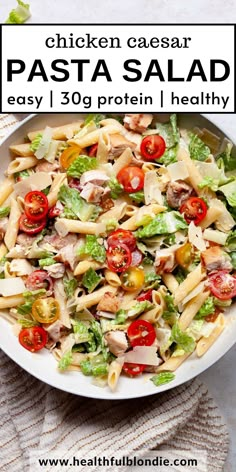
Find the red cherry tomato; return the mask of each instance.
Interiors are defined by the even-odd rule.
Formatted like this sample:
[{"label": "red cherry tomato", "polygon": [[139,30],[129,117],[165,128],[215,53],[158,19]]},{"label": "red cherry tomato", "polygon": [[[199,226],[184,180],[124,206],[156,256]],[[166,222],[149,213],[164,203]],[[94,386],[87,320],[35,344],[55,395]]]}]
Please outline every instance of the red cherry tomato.
[{"label": "red cherry tomato", "polygon": [[141,168],[133,166],[128,166],[123,168],[118,172],[117,177],[118,182],[124,187],[125,192],[126,192],[130,193],[139,191],[143,189],[144,185],[144,176],[145,176],[144,172]]},{"label": "red cherry tomato", "polygon": [[109,246],[107,251],[106,252],[107,258],[107,262],[109,269],[115,272],[123,272],[130,266],[131,260],[131,253],[129,247],[124,244],[120,243],[117,245],[111,245]]},{"label": "red cherry tomato", "polygon": [[58,217],[62,212],[63,211],[55,206],[57,205],[54,205],[49,211],[48,216],[50,219]]},{"label": "red cherry tomato", "polygon": [[143,257],[142,252],[137,249],[131,253],[132,260],[131,261],[131,266],[134,267],[139,266],[141,264]]},{"label": "red cherry tomato", "polygon": [[19,334],[19,341],[20,343],[23,347],[31,352],[35,352],[40,350],[46,345],[47,339],[47,333],[43,328],[39,326],[34,326],[36,327],[26,328],[21,330]]},{"label": "red cherry tomato", "polygon": [[108,246],[111,245],[118,245],[121,243],[126,245],[131,250],[129,251],[134,251],[136,247],[136,239],[132,232],[127,230],[120,229],[114,230],[116,231],[111,232],[107,240]]},{"label": "red cherry tomato", "polygon": [[34,235],[40,232],[45,228],[47,221],[46,219],[40,221],[34,222],[30,219],[29,219],[25,213],[23,213],[20,218],[19,223],[19,229],[27,234],[32,235]]},{"label": "red cherry tomato", "polygon": [[236,296],[236,277],[232,275],[228,272],[225,270],[221,270],[210,275],[209,278],[209,283],[210,289],[211,291],[214,296],[221,300],[228,300]]},{"label": "red cherry tomato", "polygon": [[51,277],[49,276],[45,270],[34,270],[28,277],[25,283],[26,287],[29,291],[33,291],[42,289],[46,289],[47,291],[47,295],[52,294],[53,290],[53,281]]},{"label": "red cherry tomato", "polygon": [[141,302],[144,301],[150,301],[151,303],[152,299],[152,289],[149,290],[141,292],[141,294],[137,297],[137,301]]},{"label": "red cherry tomato", "polygon": [[149,322],[145,320],[134,320],[136,321],[132,322],[127,331],[128,336],[132,347],[137,346],[151,346],[155,340],[156,339],[156,335],[155,330],[152,324]]},{"label": "red cherry tomato", "polygon": [[123,370],[127,375],[131,376],[135,376],[141,374],[144,370],[145,369],[145,365],[141,364],[128,363],[124,363],[123,366]]},{"label": "red cherry tomato", "polygon": [[98,145],[98,143],[97,143],[93,145],[89,148],[88,155],[91,157],[96,157],[97,153]]},{"label": "red cherry tomato", "polygon": [[24,204],[26,216],[32,221],[34,222],[41,221],[46,217],[48,210],[48,200],[46,196],[43,192],[37,191],[31,191],[25,195]]},{"label": "red cherry tomato", "polygon": [[141,143],[140,150],[143,157],[148,160],[154,160],[159,158],[164,154],[166,147],[165,141],[164,140],[161,136],[157,135],[151,135],[144,137]]},{"label": "red cherry tomato", "polygon": [[197,225],[205,218],[207,211],[207,206],[205,202],[201,198],[197,197],[190,197],[181,205],[180,209],[180,213],[182,213],[187,223],[189,224],[193,221],[195,225]]}]

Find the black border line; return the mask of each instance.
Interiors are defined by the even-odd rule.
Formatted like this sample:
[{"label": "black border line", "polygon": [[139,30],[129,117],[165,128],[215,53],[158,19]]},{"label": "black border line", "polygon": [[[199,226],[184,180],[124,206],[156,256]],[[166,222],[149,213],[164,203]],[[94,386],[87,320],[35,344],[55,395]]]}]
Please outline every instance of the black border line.
[{"label": "black border line", "polygon": [[[0,92],[0,113],[18,113],[31,114],[36,112],[34,111],[22,111],[14,112],[12,109],[8,111],[3,111],[2,108],[3,86],[2,73],[2,51],[3,47],[2,38],[2,26],[10,27],[15,26],[23,27],[24,26],[28,27],[43,26],[71,26],[75,27],[86,26],[172,26],[176,27],[189,26],[234,26],[234,62],[233,66],[234,86],[234,111],[219,112],[215,111],[212,112],[208,111],[187,112],[189,111],[176,112],[179,114],[189,113],[194,114],[204,113],[209,114],[232,114],[236,113],[236,23],[177,23],[179,24],[171,23],[33,23],[21,25],[0,23]],[[79,113],[86,114],[93,110],[83,111],[63,111],[57,112],[41,111],[43,112],[38,111],[37,114],[69,114],[78,112]],[[126,110],[113,111],[109,110],[107,111],[103,110],[102,113],[134,113],[134,110],[130,111]],[[173,113],[173,110],[169,111],[152,111],[152,113],[168,114]],[[135,110],[135,113],[143,113],[143,110]]]}]

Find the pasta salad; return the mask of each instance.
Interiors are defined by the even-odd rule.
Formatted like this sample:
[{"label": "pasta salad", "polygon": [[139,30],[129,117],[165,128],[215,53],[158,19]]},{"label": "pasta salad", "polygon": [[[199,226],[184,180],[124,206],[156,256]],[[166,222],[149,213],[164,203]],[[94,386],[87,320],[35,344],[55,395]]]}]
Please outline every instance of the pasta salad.
[{"label": "pasta salad", "polygon": [[231,155],[232,145],[227,139],[222,140],[208,130],[196,128],[190,131],[179,127],[175,113],[170,116],[169,122],[163,122],[162,115],[140,114],[127,114],[123,116],[88,115],[82,120],[54,128],[30,131],[24,144],[9,146],[13,157],[0,188],[0,314],[10,321],[22,347],[33,353],[48,348],[56,359],[60,371],[75,370],[92,377],[95,384],[115,390],[121,375],[135,377],[147,372],[152,373],[151,380],[157,387],[174,379],[174,372],[194,351],[199,358],[205,354],[225,328],[225,309],[231,305],[236,295],[236,232],[235,228],[236,206],[236,159]]}]

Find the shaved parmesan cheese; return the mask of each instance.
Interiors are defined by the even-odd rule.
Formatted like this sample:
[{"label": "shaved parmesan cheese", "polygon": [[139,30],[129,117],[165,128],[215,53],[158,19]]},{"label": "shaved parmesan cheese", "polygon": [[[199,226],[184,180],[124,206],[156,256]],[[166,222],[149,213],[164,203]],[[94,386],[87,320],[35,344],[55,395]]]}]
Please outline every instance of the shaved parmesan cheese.
[{"label": "shaved parmesan cheese", "polygon": [[51,163],[53,163],[55,160],[58,148],[60,141],[51,141],[47,154],[44,157],[44,159]]},{"label": "shaved parmesan cheese", "polygon": [[160,364],[160,360],[157,355],[157,348],[152,346],[135,346],[133,349],[125,354],[125,362],[130,363],[137,363],[141,364],[158,366]]},{"label": "shaved parmesan cheese", "polygon": [[192,222],[189,224],[188,235],[189,240],[198,250],[202,251],[206,250],[206,246],[205,242],[203,238],[202,231],[201,227],[197,226]]},{"label": "shaved parmesan cheese", "polygon": [[218,180],[221,178],[222,174],[222,170],[218,168],[218,167],[215,161],[213,162],[207,162],[197,161],[196,159],[195,164],[203,178],[206,177],[210,176],[212,178]]},{"label": "shaved parmesan cheese", "polygon": [[21,276],[28,275],[32,273],[34,269],[32,265],[25,259],[13,259],[11,263],[10,264],[10,270],[11,272],[15,272],[17,276]]},{"label": "shaved parmesan cheese", "polygon": [[22,293],[27,290],[26,289],[25,285],[21,277],[11,277],[13,278],[1,279],[0,280],[0,294],[3,296],[8,296],[17,295]]},{"label": "shaved parmesan cheese", "polygon": [[157,175],[155,171],[150,171],[145,173],[144,183],[144,187],[145,205],[147,205],[151,203],[157,203],[161,205],[163,205],[164,200],[159,187],[159,184]]},{"label": "shaved parmesan cheese", "polygon": [[48,173],[44,172],[38,172],[33,174],[19,182],[14,185],[14,189],[17,195],[23,198],[27,193],[31,191],[36,190],[40,191],[46,188],[52,184],[52,179],[50,175]]},{"label": "shaved parmesan cheese", "polygon": [[182,180],[184,180],[189,177],[189,173],[188,169],[186,165],[183,161],[179,161],[179,162],[174,163],[167,166],[167,169],[171,179],[171,181]]},{"label": "shaved parmesan cheese", "polygon": [[197,287],[196,287],[183,299],[182,304],[185,304],[193,298],[197,296],[199,293],[203,292],[205,286],[205,282],[204,281],[199,283]]},{"label": "shaved parmesan cheese", "polygon": [[44,131],[38,148],[34,155],[35,155],[36,158],[40,160],[40,159],[44,158],[47,154],[48,153],[51,142],[53,131],[51,128],[47,127],[46,127]]},{"label": "shaved parmesan cheese", "polygon": [[234,227],[235,223],[234,219],[233,218],[227,209],[223,202],[216,198],[210,201],[210,207],[219,209],[221,212],[220,216],[217,217],[216,224],[217,229],[221,231],[228,232]]},{"label": "shaved parmesan cheese", "polygon": [[211,241],[224,246],[226,243],[228,236],[228,234],[220,231],[219,230],[215,230],[208,228],[207,230],[206,228],[203,234],[203,238],[209,241]]}]

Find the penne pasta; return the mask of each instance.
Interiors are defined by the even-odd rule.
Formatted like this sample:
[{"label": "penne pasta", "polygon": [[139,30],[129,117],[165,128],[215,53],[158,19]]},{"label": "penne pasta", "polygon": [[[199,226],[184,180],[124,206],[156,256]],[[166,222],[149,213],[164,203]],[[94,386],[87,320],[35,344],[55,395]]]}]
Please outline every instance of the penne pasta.
[{"label": "penne pasta", "polygon": [[110,293],[115,294],[117,290],[116,287],[112,287],[108,285],[105,285],[105,286],[99,289],[94,292],[87,295],[83,296],[80,297],[77,303],[76,312],[80,311],[85,308],[89,308],[99,303],[99,302],[105,293]]},{"label": "penne pasta", "polygon": [[11,208],[10,212],[8,225],[7,230],[5,234],[4,241],[6,246],[9,250],[13,248],[15,246],[19,228],[19,219],[21,215],[21,212],[18,205],[17,201],[12,198],[11,201]]},{"label": "penne pasta", "polygon": [[14,174],[17,172],[18,172],[29,169],[37,165],[38,163],[38,159],[35,157],[19,157],[15,159],[9,164],[7,171],[7,174],[10,175]]},{"label": "penne pasta", "polygon": [[1,297],[0,298],[0,310],[10,308],[17,307],[25,302],[23,295],[13,295],[15,296]]},{"label": "penne pasta", "polygon": [[121,282],[120,278],[117,273],[115,273],[112,271],[108,269],[105,269],[104,274],[105,278],[107,282],[110,286],[117,287],[121,286]]},{"label": "penne pasta", "polygon": [[98,143],[101,133],[113,134],[119,132],[119,130],[118,126],[111,124],[113,125],[108,125],[103,127],[99,129],[97,129],[80,138],[71,139],[67,142],[70,144],[77,144],[79,147],[84,148],[91,146],[97,143]]},{"label": "penne pasta", "polygon": [[33,151],[30,148],[30,144],[20,144],[16,145],[13,145],[9,148],[12,153],[17,155],[18,156],[25,157],[29,157],[34,155]]},{"label": "penne pasta", "polygon": [[133,155],[131,149],[129,148],[127,148],[119,157],[115,162],[113,165],[113,172],[115,176],[118,174],[121,169],[127,166],[131,163],[133,159]]},{"label": "penne pasta", "polygon": [[187,278],[179,285],[175,292],[175,304],[178,305],[186,296],[192,290],[196,287],[205,276],[205,272],[204,272],[201,264],[199,264],[192,272],[188,274]]},{"label": "penne pasta", "polygon": [[179,284],[174,275],[170,273],[163,273],[162,275],[162,279],[169,291],[173,294],[175,293],[179,286]]},{"label": "penne pasta", "polygon": [[100,165],[104,164],[108,162],[108,156],[110,148],[110,138],[108,133],[106,132],[102,132],[99,137],[98,142],[97,155],[97,159]]},{"label": "penne pasta", "polygon": [[207,291],[202,293],[201,293],[194,298],[190,301],[187,304],[184,310],[179,319],[179,325],[182,330],[184,330],[188,327],[195,316],[200,309],[201,307],[208,297],[210,293],[211,292]]},{"label": "penne pasta", "polygon": [[88,270],[91,268],[95,270],[99,270],[99,269],[103,268],[103,265],[97,262],[93,261],[83,260],[85,261],[80,261],[77,265],[74,271],[74,274],[75,276],[82,275]]},{"label": "penne pasta", "polygon": [[14,188],[13,189],[14,182],[12,178],[8,178],[1,182],[0,185],[0,205],[2,205],[7,199],[12,192],[13,192]]},{"label": "penne pasta", "polygon": [[99,235],[100,234],[104,234],[106,231],[106,227],[104,223],[83,222],[75,220],[71,220],[64,218],[62,218],[57,220],[55,224],[55,228],[59,235],[63,237],[65,237],[68,233],[91,234]]},{"label": "penne pasta", "polygon": [[120,357],[113,361],[112,361],[110,365],[109,364],[108,375],[108,384],[109,388],[113,391],[116,389],[117,385],[122,369],[124,362],[124,357]]},{"label": "penne pasta", "polygon": [[48,201],[49,207],[50,208],[56,204],[57,200],[57,196],[60,188],[62,184],[66,182],[66,177],[68,176],[64,173],[60,174],[57,174],[54,179],[49,193],[47,197]]},{"label": "penne pasta", "polygon": [[[53,128],[52,129],[52,138],[56,140],[66,140],[70,139],[78,132],[81,127],[84,121],[80,120],[69,124]],[[44,130],[45,129],[40,129],[42,130],[35,131],[28,133],[28,137],[32,142],[38,134],[42,134]]]},{"label": "penne pasta", "polygon": [[214,343],[220,335],[224,329],[225,327],[225,322],[224,315],[220,314],[217,319],[216,326],[215,328],[209,337],[203,337],[198,341],[196,350],[197,354],[198,358],[199,357],[203,356]]},{"label": "penne pasta", "polygon": [[176,357],[171,357],[157,368],[157,372],[163,372],[168,371],[172,372],[176,370],[191,354],[192,353],[187,353],[183,355]]},{"label": "penne pasta", "polygon": [[202,177],[196,166],[190,156],[187,150],[183,148],[180,148],[177,153],[177,157],[178,161],[183,161],[186,165],[189,174],[189,178],[188,179],[197,194],[201,193],[199,188],[199,184],[202,182]]},{"label": "penne pasta", "polygon": [[151,205],[146,205],[140,208],[136,208],[136,210],[132,216],[130,218],[120,225],[120,227],[124,229],[133,231],[137,229],[140,224],[140,223],[145,216],[149,216],[153,217],[158,214],[165,211],[166,207],[156,204],[149,204]]}]

